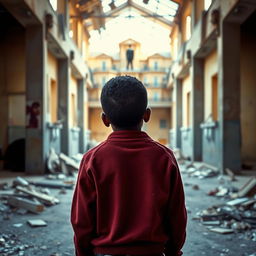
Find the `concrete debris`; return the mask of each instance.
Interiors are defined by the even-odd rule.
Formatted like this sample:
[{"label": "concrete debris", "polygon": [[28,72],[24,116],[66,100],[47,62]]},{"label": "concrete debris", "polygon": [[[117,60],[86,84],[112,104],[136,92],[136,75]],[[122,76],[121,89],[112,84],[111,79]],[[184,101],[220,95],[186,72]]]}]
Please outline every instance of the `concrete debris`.
[{"label": "concrete debris", "polygon": [[13,183],[13,187],[20,186],[25,186],[25,187],[29,186],[29,182],[25,179],[19,176],[18,176],[14,179]]},{"label": "concrete debris", "polygon": [[21,223],[17,223],[12,225],[14,226],[12,227],[17,227],[18,228],[24,225]]},{"label": "concrete debris", "polygon": [[15,188],[20,192],[22,192],[36,198],[40,201],[44,203],[44,204],[49,206],[54,205],[60,202],[59,201],[56,197],[55,197],[44,194],[39,192],[34,189],[30,189],[23,187],[19,186]]},{"label": "concrete debris", "polygon": [[79,167],[81,161],[83,156],[82,154],[78,154],[72,157],[72,158],[68,156],[63,153],[61,153],[58,155],[53,148],[51,148],[49,153],[47,161],[47,165],[48,169],[51,174],[58,174],[73,175],[74,173],[74,171],[78,171]]},{"label": "concrete debris", "polygon": [[247,181],[248,182],[243,185],[245,186],[242,186],[239,190],[237,194],[237,197],[239,197],[252,196],[256,194],[256,177],[253,177],[251,178]]},{"label": "concrete debris", "polygon": [[26,245],[28,244],[21,244],[16,234],[3,234],[3,232],[0,236],[0,255],[3,256],[15,255],[20,256],[25,255],[25,251],[32,246]]},{"label": "concrete debris", "polygon": [[30,219],[32,220],[28,220],[27,223],[32,227],[40,227],[47,226],[47,224],[44,220],[38,219]]},{"label": "concrete debris", "polygon": [[0,190],[5,190],[9,189],[8,183],[0,183]]},{"label": "concrete debris", "polygon": [[188,174],[189,177],[196,177],[200,179],[202,179],[212,177],[219,175],[219,171],[218,168],[212,166],[204,163],[200,163],[188,162],[190,163],[181,164],[180,167],[181,171],[184,173]]},{"label": "concrete debris", "polygon": [[48,170],[52,173],[57,173],[61,172],[60,164],[60,160],[58,156],[53,148],[51,148],[49,154],[47,161],[47,166]]},{"label": "concrete debris", "polygon": [[62,189],[62,188],[69,189],[73,189],[73,184],[66,184],[54,182],[49,182],[42,181],[38,182],[32,182],[30,183],[36,186],[51,188]]},{"label": "concrete debris", "polygon": [[256,242],[256,234],[254,229],[256,229],[256,198],[242,197],[244,198],[237,198],[226,202],[225,204],[217,205],[210,207],[197,213],[197,216],[192,220],[198,220],[211,231],[221,234],[228,234],[242,232],[250,232],[251,236],[251,240],[255,239]]},{"label": "concrete debris", "polygon": [[235,232],[231,229],[223,228],[210,228],[209,230],[213,232],[219,233],[222,234],[228,234],[233,233]]},{"label": "concrete debris", "polygon": [[230,179],[230,181],[236,181],[237,180],[233,171],[228,168],[226,168],[225,171],[228,175]]},{"label": "concrete debris", "polygon": [[8,200],[8,204],[15,207],[20,208],[22,208],[34,213],[39,213],[43,211],[44,211],[44,205],[38,202],[27,199],[15,197],[9,197]]},{"label": "concrete debris", "polygon": [[74,171],[77,171],[79,168],[79,163],[78,163],[74,160],[66,155],[62,153],[61,152],[59,156],[60,160],[60,165],[62,172],[66,174],[67,175],[73,175]]}]

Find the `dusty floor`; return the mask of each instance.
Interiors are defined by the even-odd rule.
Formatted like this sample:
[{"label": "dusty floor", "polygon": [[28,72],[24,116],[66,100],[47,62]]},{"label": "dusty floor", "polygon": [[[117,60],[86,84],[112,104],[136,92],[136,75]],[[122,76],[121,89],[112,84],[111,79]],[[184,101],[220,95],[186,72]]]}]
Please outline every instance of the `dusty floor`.
[{"label": "dusty floor", "polygon": [[[4,237],[6,242],[11,246],[8,251],[17,250],[12,254],[0,254],[1,255],[17,255],[54,256],[74,255],[74,251],[72,239],[72,229],[69,221],[70,217],[70,207],[73,190],[67,190],[67,194],[59,194],[59,189],[51,189],[52,194],[57,196],[61,201],[59,205],[49,207],[42,213],[38,215],[30,213],[23,215],[14,212],[7,221],[2,214],[0,217],[0,237]],[[186,243],[183,249],[184,256],[197,256],[201,255],[212,256],[220,255],[243,256],[256,255],[256,242],[248,238],[249,234],[244,233],[240,233],[223,235],[211,232],[197,220],[193,220],[197,212],[216,204],[224,203],[228,199],[207,196],[208,191],[218,186],[219,181],[216,177],[203,179],[199,179],[195,177],[189,177],[184,173],[183,180],[185,189],[188,212],[188,221],[187,238]],[[47,223],[47,227],[42,227],[32,228],[26,223],[28,219],[44,219]],[[249,177],[239,177],[238,181],[234,185],[240,186],[245,183]],[[193,189],[193,184],[199,185],[199,190]],[[19,227],[12,226],[15,224],[23,224]],[[37,177],[36,179],[45,179],[43,178]],[[1,248],[1,238],[0,240],[0,250]],[[1,178],[1,182],[5,179]]]}]

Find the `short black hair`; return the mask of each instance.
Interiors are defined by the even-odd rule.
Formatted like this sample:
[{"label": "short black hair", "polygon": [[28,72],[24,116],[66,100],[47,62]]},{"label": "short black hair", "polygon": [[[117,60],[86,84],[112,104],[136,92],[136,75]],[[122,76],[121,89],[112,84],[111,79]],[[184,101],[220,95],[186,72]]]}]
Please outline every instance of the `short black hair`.
[{"label": "short black hair", "polygon": [[145,86],[137,78],[130,76],[118,76],[109,80],[105,85],[102,90],[101,95],[101,104],[104,112],[112,124],[119,128],[128,128],[133,127],[139,124],[142,119],[147,107],[147,92]]}]

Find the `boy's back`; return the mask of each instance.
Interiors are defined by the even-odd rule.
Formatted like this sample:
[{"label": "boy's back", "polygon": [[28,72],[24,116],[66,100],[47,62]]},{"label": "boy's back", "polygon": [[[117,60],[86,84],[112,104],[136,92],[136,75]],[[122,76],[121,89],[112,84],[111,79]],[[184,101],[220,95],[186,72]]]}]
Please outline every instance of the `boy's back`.
[{"label": "boy's back", "polygon": [[186,218],[186,213],[183,188],[178,167],[172,151],[154,141],[144,132],[137,130],[117,130],[110,134],[107,140],[85,154],[81,164],[76,188],[73,199],[71,220],[75,234],[75,243],[77,256],[97,254],[110,255],[160,255],[164,252],[167,256],[180,255],[185,240]]}]

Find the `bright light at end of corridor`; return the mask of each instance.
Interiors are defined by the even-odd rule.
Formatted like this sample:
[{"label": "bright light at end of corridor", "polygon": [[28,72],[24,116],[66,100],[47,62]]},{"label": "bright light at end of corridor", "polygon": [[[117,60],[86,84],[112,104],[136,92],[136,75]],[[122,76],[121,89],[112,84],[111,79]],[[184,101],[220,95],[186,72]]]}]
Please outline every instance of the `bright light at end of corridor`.
[{"label": "bright light at end of corridor", "polygon": [[119,48],[119,43],[129,38],[133,39],[141,43],[141,48],[142,52],[146,55],[153,54],[157,52],[170,52],[170,37],[169,39],[170,30],[146,18],[141,16],[137,13],[132,11],[128,11],[121,14],[120,16],[113,19],[106,23],[106,29],[99,32],[97,31],[92,31],[90,41],[90,53],[103,52],[107,54],[112,55],[118,52]]}]

